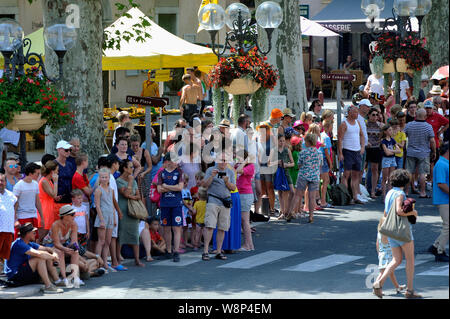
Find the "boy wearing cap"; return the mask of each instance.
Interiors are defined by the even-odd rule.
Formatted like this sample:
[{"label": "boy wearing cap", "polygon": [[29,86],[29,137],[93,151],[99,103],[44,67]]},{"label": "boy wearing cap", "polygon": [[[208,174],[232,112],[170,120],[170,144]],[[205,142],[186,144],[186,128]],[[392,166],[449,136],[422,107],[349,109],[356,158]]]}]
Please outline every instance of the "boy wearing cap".
[{"label": "boy wearing cap", "polygon": [[[26,177],[18,182],[13,189],[13,193],[18,199],[15,205],[16,219],[16,227],[30,221],[35,228],[39,226],[36,210],[36,208],[39,213],[41,221],[41,227],[45,227],[43,213],[39,196],[39,187],[37,182],[40,172],[40,166],[34,163],[30,163],[26,165],[25,170]],[[17,228],[16,230],[15,238],[17,238]],[[37,234],[35,238],[39,239]]]},{"label": "boy wearing cap", "polygon": [[[172,161],[170,153],[167,153],[164,158],[164,169],[158,173],[157,190],[161,194],[160,201],[162,227],[168,227],[164,229],[164,237],[167,247],[167,253],[163,256],[167,259],[173,258],[173,262],[179,262],[180,259],[179,254],[181,235],[181,227],[183,226],[182,209],[183,204],[181,191],[184,187],[183,177],[180,169],[178,168],[176,163]],[[174,233],[174,246],[172,250],[172,229]]]},{"label": "boy wearing cap", "polygon": [[58,142],[56,147],[58,155],[55,161],[58,165],[58,195],[62,196],[59,201],[55,202],[55,209],[57,210],[61,207],[66,204],[70,204],[71,202],[72,180],[74,173],[75,175],[76,167],[67,159],[70,155],[70,148],[73,146],[66,141],[62,140]]},{"label": "boy wearing cap", "polygon": [[35,239],[37,228],[30,223],[26,223],[19,228],[19,238],[14,241],[11,247],[10,257],[5,264],[5,272],[9,281],[19,285],[38,283],[41,278],[45,285],[43,289],[43,293],[61,293],[64,291],[55,287],[50,281],[49,276],[56,282],[59,278],[54,263],[60,262],[57,254],[52,248],[41,246],[33,242]]}]

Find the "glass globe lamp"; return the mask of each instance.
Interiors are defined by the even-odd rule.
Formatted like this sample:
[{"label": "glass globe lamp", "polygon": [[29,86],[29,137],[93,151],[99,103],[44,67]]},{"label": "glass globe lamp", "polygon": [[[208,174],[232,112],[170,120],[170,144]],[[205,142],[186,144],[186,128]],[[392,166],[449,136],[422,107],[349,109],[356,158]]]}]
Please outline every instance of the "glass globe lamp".
[{"label": "glass globe lamp", "polygon": [[55,24],[45,28],[44,33],[44,39],[46,44],[56,52],[65,52],[70,49],[74,46],[76,41],[77,35],[75,28],[68,27],[64,24]]},{"label": "glass globe lamp", "polygon": [[281,23],[283,19],[283,13],[281,8],[279,4],[273,1],[267,1],[259,5],[256,11],[255,17],[258,25],[265,29],[271,29],[278,28]]},{"label": "glass globe lamp", "polygon": [[226,15],[226,22],[227,26],[231,29],[235,28],[233,24],[236,21],[237,24],[239,13],[241,16],[242,22],[247,22],[247,26],[250,23],[251,19],[251,15],[250,11],[247,6],[241,3],[231,3],[233,4],[229,5],[225,11]]},{"label": "glass globe lamp", "polygon": [[217,31],[224,27],[225,23],[225,13],[224,9],[220,6],[212,3],[205,6],[199,11],[198,15],[198,19],[199,23],[202,27],[204,29],[208,31]]},{"label": "glass globe lamp", "polygon": [[24,35],[22,28],[17,21],[10,19],[4,18],[0,20],[0,51],[5,52],[12,52],[19,48],[22,44],[23,39]]}]

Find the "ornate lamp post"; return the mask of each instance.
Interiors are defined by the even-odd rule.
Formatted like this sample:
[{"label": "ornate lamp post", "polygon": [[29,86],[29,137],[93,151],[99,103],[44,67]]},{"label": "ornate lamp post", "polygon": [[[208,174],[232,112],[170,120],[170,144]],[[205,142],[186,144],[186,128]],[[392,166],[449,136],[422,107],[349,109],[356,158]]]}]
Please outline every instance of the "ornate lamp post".
[{"label": "ornate lamp post", "polygon": [[[25,64],[31,66],[35,66],[41,71],[43,76],[52,82],[56,82],[63,79],[63,59],[67,51],[75,45],[77,34],[75,29],[67,27],[65,24],[57,24],[46,27],[44,31],[44,39],[46,44],[53,49],[58,57],[59,69],[59,75],[56,79],[48,77],[42,56],[38,53],[30,52],[32,41],[28,38],[23,39],[24,35],[22,27],[13,19],[0,19],[0,51],[4,58],[4,70],[6,78],[12,83],[19,77],[25,75]],[[20,158],[23,168],[27,162],[26,155],[26,138],[25,131],[20,130]],[[27,48],[25,53],[24,48]]]},{"label": "ornate lamp post", "polygon": [[[259,45],[256,29],[250,26],[251,14],[247,6],[240,3],[233,3],[225,10],[220,6],[216,4],[209,4],[205,6],[199,11],[198,18],[200,25],[209,32],[211,39],[213,52],[219,57],[223,56],[228,48],[234,48],[240,54],[245,48],[246,42],[254,43],[261,54],[265,55],[271,51],[271,37],[274,30],[281,24],[283,17],[282,8],[275,2],[271,1],[267,1],[258,6],[255,17],[258,25],[266,31],[269,45],[266,51],[262,50]],[[225,43],[221,52],[216,46],[215,39],[218,31],[223,28],[225,24],[232,30],[226,33]]]},{"label": "ornate lamp post", "polygon": [[[361,0],[361,8],[364,13],[370,20],[372,27],[372,35],[376,38],[387,31],[395,33],[398,37],[395,43],[396,50],[399,48],[401,40],[408,36],[420,38],[421,26],[423,18],[431,10],[431,0],[394,0],[392,12],[393,17],[385,18],[382,29],[377,29],[373,23],[375,19],[384,8],[384,0]],[[399,74],[395,63],[394,62],[395,74],[395,79],[396,83],[395,88],[395,97],[396,103],[400,104],[400,85]],[[419,25],[419,32],[413,32],[412,27],[411,18],[416,15]]]}]

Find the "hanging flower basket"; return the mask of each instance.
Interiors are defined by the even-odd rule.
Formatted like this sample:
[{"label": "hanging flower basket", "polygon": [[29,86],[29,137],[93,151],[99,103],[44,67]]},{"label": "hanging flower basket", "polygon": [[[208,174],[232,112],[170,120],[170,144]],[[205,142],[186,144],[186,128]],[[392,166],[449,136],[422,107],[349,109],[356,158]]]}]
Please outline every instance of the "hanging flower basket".
[{"label": "hanging flower basket", "polygon": [[74,113],[70,112],[69,105],[65,99],[63,93],[41,75],[36,67],[26,70],[26,74],[16,77],[13,82],[8,79],[5,74],[0,79],[0,128],[5,127],[16,130],[25,131],[32,131],[38,129],[46,124],[54,131],[73,121]]},{"label": "hanging flower basket", "polygon": [[16,131],[32,131],[37,130],[43,126],[47,121],[47,120],[41,118],[41,114],[37,113],[32,113],[25,111],[18,114],[15,114],[11,122],[7,126],[8,129]]},{"label": "hanging flower basket", "polygon": [[247,94],[252,94],[258,90],[261,86],[261,84],[256,82],[251,79],[245,78],[241,78],[239,79],[235,79],[231,82],[229,86],[224,86],[224,90],[228,92],[230,94],[236,95]]},{"label": "hanging flower basket", "polygon": [[[396,60],[396,64],[397,72],[399,72],[404,73],[409,72],[408,67],[409,67],[405,59],[401,58],[399,58]],[[391,60],[388,62],[384,62],[383,71],[383,73],[391,73],[395,72],[394,66],[394,62],[395,61]]]}]

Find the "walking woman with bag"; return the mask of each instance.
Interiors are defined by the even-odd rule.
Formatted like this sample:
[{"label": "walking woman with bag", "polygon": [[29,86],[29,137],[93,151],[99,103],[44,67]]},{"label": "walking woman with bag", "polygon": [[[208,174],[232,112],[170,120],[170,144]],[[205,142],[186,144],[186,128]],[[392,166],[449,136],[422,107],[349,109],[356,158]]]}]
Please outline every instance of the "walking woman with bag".
[{"label": "walking woman with bag", "polygon": [[[383,296],[382,287],[385,281],[395,270],[401,264],[403,255],[405,255],[406,263],[407,289],[405,296],[407,298],[422,298],[422,296],[415,293],[413,285],[414,273],[414,240],[411,226],[408,221],[407,216],[415,216],[417,219],[417,211],[415,210],[405,214],[402,207],[406,196],[404,189],[410,181],[410,176],[409,172],[403,169],[397,169],[390,176],[392,188],[386,195],[384,216],[387,218],[380,229],[380,233],[387,235],[392,252],[392,261],[389,263],[381,277],[377,279],[373,285],[373,293],[380,298]],[[410,241],[401,241],[392,237],[403,238]],[[396,218],[390,214],[397,214]]]}]

